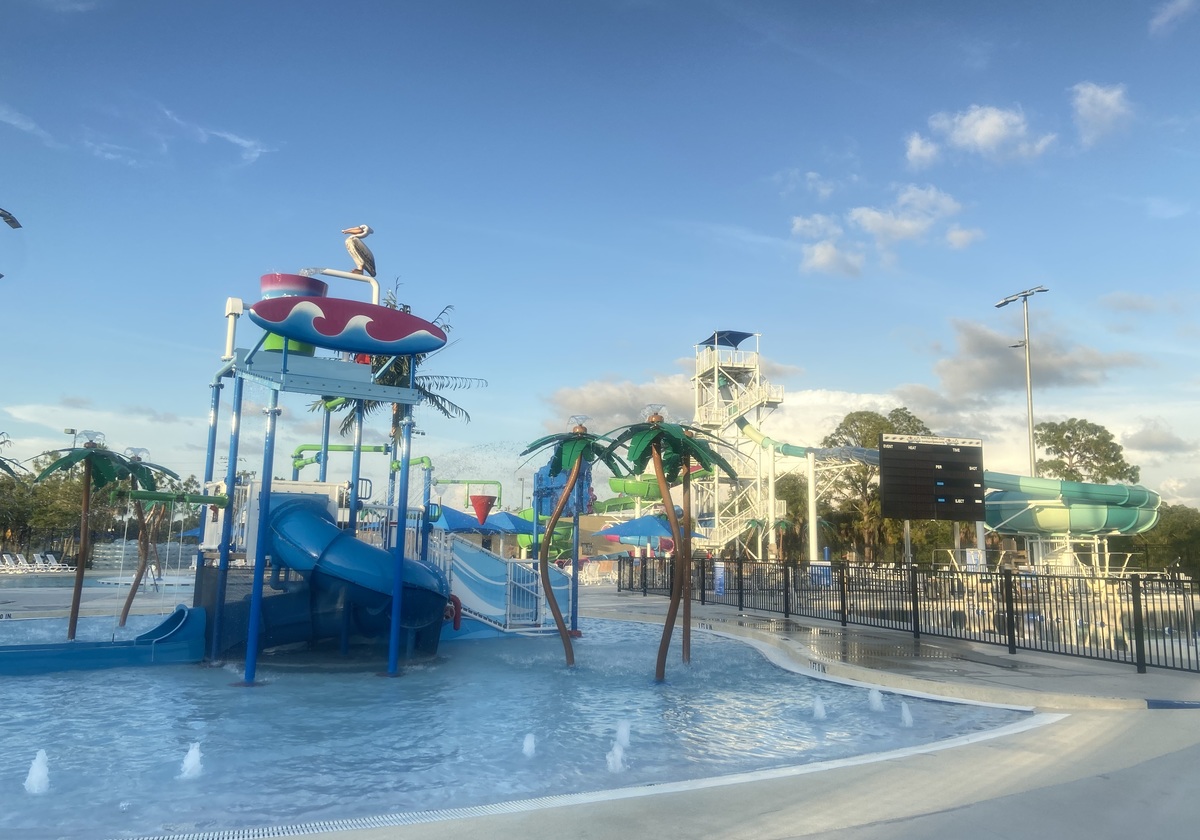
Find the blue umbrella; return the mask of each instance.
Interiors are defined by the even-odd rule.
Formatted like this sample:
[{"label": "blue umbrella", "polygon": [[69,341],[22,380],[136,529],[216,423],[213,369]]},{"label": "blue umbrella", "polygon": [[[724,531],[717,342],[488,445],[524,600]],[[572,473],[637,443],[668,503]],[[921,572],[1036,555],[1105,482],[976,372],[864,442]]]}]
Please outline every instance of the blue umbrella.
[{"label": "blue umbrella", "polygon": [[441,514],[438,519],[432,522],[432,526],[452,533],[477,533],[487,535],[502,534],[503,530],[491,524],[481,524],[474,515],[443,506],[441,508]]},{"label": "blue umbrella", "polygon": [[487,525],[497,528],[502,534],[518,534],[533,535],[533,523],[507,511],[497,511],[490,514],[486,521]]},{"label": "blue umbrella", "polygon": [[[649,514],[623,522],[617,523],[595,532],[595,536],[614,536],[620,538],[672,538],[670,525],[665,515],[659,514]],[[692,530],[692,536],[703,538],[703,534]]]}]

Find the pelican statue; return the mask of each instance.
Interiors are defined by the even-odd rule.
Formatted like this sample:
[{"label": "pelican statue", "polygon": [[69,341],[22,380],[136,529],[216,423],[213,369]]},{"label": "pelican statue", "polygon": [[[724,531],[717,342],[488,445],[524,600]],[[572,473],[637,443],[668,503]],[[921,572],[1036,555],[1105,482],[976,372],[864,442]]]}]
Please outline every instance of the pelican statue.
[{"label": "pelican statue", "polygon": [[361,274],[366,274],[372,277],[376,276],[375,260],[370,248],[362,241],[365,237],[372,233],[372,229],[366,224],[341,230],[343,234],[348,234],[345,245],[356,266],[352,273]]}]

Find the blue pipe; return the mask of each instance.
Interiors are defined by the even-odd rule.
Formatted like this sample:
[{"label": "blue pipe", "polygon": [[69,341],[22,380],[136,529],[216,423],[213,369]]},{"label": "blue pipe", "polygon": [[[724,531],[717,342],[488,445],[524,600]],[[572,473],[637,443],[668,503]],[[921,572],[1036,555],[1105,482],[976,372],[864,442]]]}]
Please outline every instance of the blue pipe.
[{"label": "blue pipe", "polygon": [[210,658],[216,660],[220,654],[219,645],[221,637],[233,523],[235,516],[235,487],[237,479],[236,467],[238,458],[239,436],[239,427],[243,401],[244,381],[241,377],[236,377],[234,381],[231,409],[231,423],[227,470],[225,478],[226,498],[219,549],[217,582]]},{"label": "blue pipe", "polygon": [[[360,478],[362,446],[362,432],[364,416],[364,404],[362,400],[357,400],[354,407],[355,427],[351,465],[351,486],[347,501],[348,505],[348,527],[351,533],[357,533],[358,503],[357,492]],[[323,459],[321,467],[324,471],[326,459]]]},{"label": "blue pipe", "polygon": [[[258,653],[266,557],[269,534],[271,479],[275,438],[276,419],[280,411],[278,407],[278,391],[271,389],[268,406],[264,411],[266,418],[262,477],[260,485],[258,529],[250,607],[249,613],[244,685],[253,687]],[[285,343],[284,354],[284,366],[286,367],[287,348]]]},{"label": "blue pipe", "polygon": [[404,556],[408,514],[409,474],[412,429],[411,406],[406,404],[403,408],[401,454],[401,468],[398,478],[396,528],[397,526],[396,544],[393,548],[394,568],[392,614],[389,641],[388,676],[398,675],[400,636],[400,620],[402,612],[403,576]]},{"label": "blue pipe", "polygon": [[[211,385],[209,425],[206,446],[206,457],[202,487],[203,494],[208,495],[207,485],[211,482],[215,466],[215,452],[217,432],[217,423],[220,401],[220,392],[223,385],[218,381],[214,381]],[[198,527],[200,538],[197,544],[195,563],[198,577],[201,572],[203,554],[199,546],[203,545],[205,529],[207,518],[202,511]]]}]

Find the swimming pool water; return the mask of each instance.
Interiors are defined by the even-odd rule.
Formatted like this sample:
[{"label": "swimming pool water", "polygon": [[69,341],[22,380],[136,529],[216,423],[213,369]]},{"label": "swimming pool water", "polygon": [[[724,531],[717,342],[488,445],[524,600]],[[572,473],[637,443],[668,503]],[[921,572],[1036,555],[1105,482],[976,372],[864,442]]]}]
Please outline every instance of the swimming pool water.
[{"label": "swimming pool water", "polygon": [[[1021,711],[884,694],[881,711],[871,710],[866,689],[827,682],[780,669],[739,641],[694,631],[692,665],[683,667],[674,648],[663,685],[652,680],[660,627],[594,620],[583,622],[573,670],[564,667],[561,643],[555,636],[442,644],[437,660],[406,668],[398,679],[381,678],[382,659],[313,666],[311,657],[268,656],[260,660],[258,688],[235,687],[241,664],[79,672],[0,679],[0,836],[33,840],[213,831],[497,803],[508,800],[692,779],[828,760],[905,747],[997,727],[1027,717]],[[50,785],[46,794],[28,794],[23,785],[38,749],[47,753]],[[200,773],[182,773],[192,744],[201,751]],[[912,727],[902,725],[901,701],[910,711]],[[813,719],[818,698],[826,715]]]}]

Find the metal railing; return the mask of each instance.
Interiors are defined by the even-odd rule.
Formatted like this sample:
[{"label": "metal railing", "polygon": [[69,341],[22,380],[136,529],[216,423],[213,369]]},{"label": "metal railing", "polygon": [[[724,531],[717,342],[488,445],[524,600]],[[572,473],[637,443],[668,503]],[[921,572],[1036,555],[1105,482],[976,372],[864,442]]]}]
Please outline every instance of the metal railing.
[{"label": "metal railing", "polygon": [[[1106,576],[1020,572],[1012,570],[949,571],[914,567],[883,568],[836,563],[828,566],[796,567],[762,561],[696,559],[693,566],[693,599],[703,604],[723,604],[742,610],[772,612],[910,632],[918,639],[922,634],[1004,645],[1012,653],[1022,649],[1135,664],[1140,674],[1153,667],[1200,672],[1200,586],[1193,580],[1149,573]],[[618,571],[618,590],[668,596],[672,561],[662,558],[622,558]]]}]

